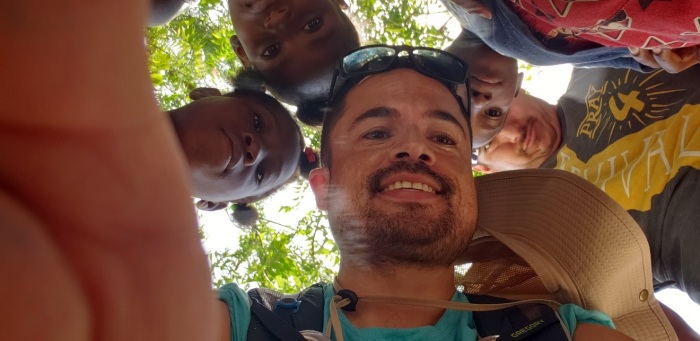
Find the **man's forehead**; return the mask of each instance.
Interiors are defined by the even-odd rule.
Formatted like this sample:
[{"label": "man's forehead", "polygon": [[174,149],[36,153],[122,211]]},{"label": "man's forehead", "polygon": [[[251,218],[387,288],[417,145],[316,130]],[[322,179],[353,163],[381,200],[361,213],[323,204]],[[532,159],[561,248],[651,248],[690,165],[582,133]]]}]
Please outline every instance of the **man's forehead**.
[{"label": "man's forehead", "polygon": [[456,110],[459,114],[459,107],[452,93],[445,84],[411,69],[402,68],[382,73],[367,76],[350,90],[346,96],[345,107],[341,115],[352,110],[346,110],[349,108],[365,106],[396,106],[406,103],[411,103],[425,107],[433,107],[445,110]]},{"label": "man's forehead", "polygon": [[463,128],[468,130],[468,123],[454,93],[443,83],[411,69],[402,68],[366,77],[351,89],[346,95],[343,107],[339,115],[339,121],[344,121],[343,126],[346,128],[360,117],[367,116],[367,111],[374,111],[378,108],[389,108],[393,115],[369,115],[375,117],[383,117],[396,119],[413,118],[440,119],[449,118]]}]

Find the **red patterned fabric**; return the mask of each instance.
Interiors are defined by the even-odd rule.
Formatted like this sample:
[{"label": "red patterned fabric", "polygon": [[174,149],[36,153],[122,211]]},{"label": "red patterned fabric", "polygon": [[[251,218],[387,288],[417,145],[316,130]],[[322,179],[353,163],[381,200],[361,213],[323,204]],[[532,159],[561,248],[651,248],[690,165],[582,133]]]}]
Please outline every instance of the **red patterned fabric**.
[{"label": "red patterned fabric", "polygon": [[700,44],[700,1],[696,0],[503,0],[508,2],[515,13],[527,23],[532,31],[553,48],[565,51],[575,51],[587,48],[585,41],[613,47],[676,48],[691,46]]}]

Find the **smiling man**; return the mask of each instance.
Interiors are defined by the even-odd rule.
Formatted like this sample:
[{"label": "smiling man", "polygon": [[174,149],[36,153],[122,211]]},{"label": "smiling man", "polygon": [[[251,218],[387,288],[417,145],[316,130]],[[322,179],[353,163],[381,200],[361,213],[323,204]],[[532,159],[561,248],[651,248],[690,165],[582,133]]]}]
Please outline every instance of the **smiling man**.
[{"label": "smiling man", "polygon": [[[435,49],[377,45],[362,48],[344,57],[334,79],[322,134],[322,168],[312,171],[309,179],[319,208],[328,212],[329,224],[340,252],[340,267],[335,283],[322,286],[323,305],[316,330],[334,334],[336,339],[363,340],[476,340],[478,332],[471,313],[445,309],[438,305],[420,307],[362,301],[365,296],[390,296],[438,301],[442,303],[468,303],[467,295],[455,290],[453,265],[467,247],[476,228],[477,208],[475,184],[471,171],[471,142],[468,111],[460,94],[466,94],[467,66],[457,57]],[[229,318],[230,340],[261,339],[259,322],[266,319],[255,299],[251,309],[248,295],[232,283],[219,290]],[[597,334],[615,339],[629,339],[621,333],[608,328],[610,319],[601,313],[588,311],[573,305],[565,305],[560,312],[570,333],[581,339]],[[357,305],[341,312],[338,308],[354,301]]]}]

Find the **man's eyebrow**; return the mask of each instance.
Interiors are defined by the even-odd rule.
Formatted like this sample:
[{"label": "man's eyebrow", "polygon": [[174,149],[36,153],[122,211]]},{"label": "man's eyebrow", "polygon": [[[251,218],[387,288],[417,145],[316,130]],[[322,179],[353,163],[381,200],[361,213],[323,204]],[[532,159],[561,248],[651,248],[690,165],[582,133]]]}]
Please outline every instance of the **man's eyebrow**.
[{"label": "man's eyebrow", "polygon": [[368,110],[356,118],[348,129],[352,129],[356,125],[365,120],[372,118],[395,118],[400,116],[398,111],[394,108],[386,107],[376,107]]},{"label": "man's eyebrow", "polygon": [[447,112],[439,110],[433,110],[425,113],[425,116],[432,119],[436,119],[451,123],[458,127],[464,138],[466,139],[466,134],[465,129],[453,115]]}]

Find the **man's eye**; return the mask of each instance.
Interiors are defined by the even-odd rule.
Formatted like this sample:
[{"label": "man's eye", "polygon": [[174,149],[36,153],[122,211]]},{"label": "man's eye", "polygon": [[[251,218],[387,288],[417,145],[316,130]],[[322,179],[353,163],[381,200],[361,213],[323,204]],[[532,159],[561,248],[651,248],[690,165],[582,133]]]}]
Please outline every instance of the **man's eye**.
[{"label": "man's eye", "polygon": [[433,139],[437,142],[441,144],[448,145],[456,145],[456,141],[450,137],[446,135],[436,135]]},{"label": "man's eye", "polygon": [[494,108],[495,109],[489,109],[486,111],[486,115],[490,117],[497,118],[502,116],[502,111]]},{"label": "man's eye", "polygon": [[258,132],[258,133],[262,131],[263,124],[261,119],[257,113],[253,113],[253,127],[256,132]]},{"label": "man's eye", "polygon": [[377,140],[385,139],[389,137],[389,133],[387,131],[383,130],[374,130],[362,136],[366,139]]},{"label": "man's eye", "polygon": [[323,24],[323,20],[320,18],[315,18],[311,20],[302,28],[307,31],[313,32],[318,30],[322,25]]},{"label": "man's eye", "polygon": [[280,50],[280,45],[278,44],[273,44],[265,49],[263,52],[262,56],[265,57],[273,57],[278,55]]},{"label": "man's eye", "polygon": [[257,185],[260,185],[262,181],[264,178],[265,172],[261,164],[256,168],[255,176]]}]

